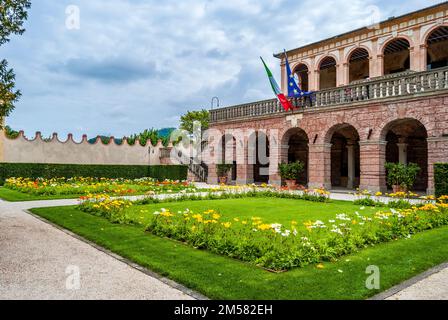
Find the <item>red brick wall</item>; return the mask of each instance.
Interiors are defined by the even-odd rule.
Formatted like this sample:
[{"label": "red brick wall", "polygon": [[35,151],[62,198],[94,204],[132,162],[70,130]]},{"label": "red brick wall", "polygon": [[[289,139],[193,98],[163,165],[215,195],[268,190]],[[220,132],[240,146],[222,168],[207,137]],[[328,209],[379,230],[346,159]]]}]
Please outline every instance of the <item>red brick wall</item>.
[{"label": "red brick wall", "polygon": [[[433,163],[438,162],[448,162],[448,137],[443,137],[448,134],[448,94],[429,97],[423,97],[391,102],[381,102],[317,109],[308,109],[295,121],[286,120],[291,113],[276,117],[212,124],[212,128],[223,132],[228,129],[265,130],[268,136],[271,132],[278,132],[278,140],[280,144],[283,136],[290,128],[299,127],[305,131],[309,140],[309,160],[308,171],[309,185],[331,187],[331,140],[334,132],[343,124],[351,125],[355,128],[359,136],[360,171],[360,187],[375,190],[385,190],[385,179],[384,164],[386,160],[386,136],[390,128],[390,123],[398,119],[414,119],[418,121],[425,127],[428,138],[427,148],[428,158],[428,164],[418,181],[421,185],[423,180],[427,180],[430,192],[433,188]],[[246,166],[239,158],[238,169],[238,182],[244,182]],[[273,169],[281,159],[271,159]],[[420,163],[426,163],[425,159],[413,159]],[[278,181],[278,176],[272,173],[272,180]],[[415,150],[425,148],[424,146],[414,146]],[[248,172],[247,176],[254,176]],[[410,160],[415,155],[410,155]]]}]

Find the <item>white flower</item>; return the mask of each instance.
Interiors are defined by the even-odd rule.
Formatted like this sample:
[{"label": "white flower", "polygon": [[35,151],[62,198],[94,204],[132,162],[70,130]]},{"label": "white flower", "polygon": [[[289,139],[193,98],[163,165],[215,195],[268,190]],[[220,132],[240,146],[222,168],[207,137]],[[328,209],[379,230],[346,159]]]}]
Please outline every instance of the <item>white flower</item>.
[{"label": "white flower", "polygon": [[160,215],[160,212],[157,211],[152,214],[156,215]]}]

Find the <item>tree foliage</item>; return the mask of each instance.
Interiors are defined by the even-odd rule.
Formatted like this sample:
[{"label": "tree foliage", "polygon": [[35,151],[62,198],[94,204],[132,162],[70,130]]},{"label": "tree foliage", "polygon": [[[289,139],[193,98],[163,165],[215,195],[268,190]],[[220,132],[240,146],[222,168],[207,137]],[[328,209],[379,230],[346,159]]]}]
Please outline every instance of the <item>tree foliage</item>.
[{"label": "tree foliage", "polygon": [[16,34],[20,35],[25,32],[23,25],[24,21],[27,20],[28,16],[27,10],[31,7],[31,1],[27,0],[0,0],[0,45],[2,45],[10,40],[9,38],[12,34]]},{"label": "tree foliage", "polygon": [[8,64],[6,60],[2,60],[0,63],[0,119],[4,118],[10,114],[14,108],[14,103],[17,102],[21,95],[21,93],[19,90],[15,90],[15,75],[12,69],[8,69]]},{"label": "tree foliage", "polygon": [[201,125],[201,129],[206,131],[209,127],[209,112],[204,109],[200,111],[189,111],[184,115],[181,118],[180,123],[180,129],[186,130],[187,131],[191,133],[193,133],[193,125],[194,121],[199,121]]},{"label": "tree foliage", "polygon": [[[31,7],[31,1],[27,0],[0,0],[0,46],[10,41],[10,36],[14,34],[23,34],[24,30],[23,25],[28,16],[27,10]],[[8,64],[6,60],[2,60],[0,63],[0,119],[1,119],[9,115],[14,108],[14,103],[17,102],[21,95],[20,91],[15,89],[15,75],[12,69],[8,69]]]}]

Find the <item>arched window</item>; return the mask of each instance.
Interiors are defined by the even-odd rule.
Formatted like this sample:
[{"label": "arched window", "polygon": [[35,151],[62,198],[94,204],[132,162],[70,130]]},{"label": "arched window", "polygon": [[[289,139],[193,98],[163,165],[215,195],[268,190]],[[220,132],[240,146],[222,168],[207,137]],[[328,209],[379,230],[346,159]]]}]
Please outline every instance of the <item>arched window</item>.
[{"label": "arched window", "polygon": [[301,90],[305,91],[309,91],[309,82],[308,71],[309,73],[308,67],[304,64],[299,64],[294,70],[294,74],[297,82]]},{"label": "arched window", "polygon": [[384,75],[396,73],[403,72],[410,69],[410,45],[407,39],[401,38],[393,40],[386,45],[383,52],[384,56]]},{"label": "arched window", "polygon": [[325,57],[320,63],[319,67],[320,81],[320,89],[334,88],[337,85],[336,80],[336,62],[334,58],[330,57]]},{"label": "arched window", "polygon": [[356,48],[350,55],[349,60],[349,82],[366,79],[370,77],[369,57],[369,53],[366,49],[362,48]]},{"label": "arched window", "polygon": [[428,37],[426,42],[427,46],[427,66],[428,70],[444,67],[448,66],[448,26],[441,26],[430,33]]}]

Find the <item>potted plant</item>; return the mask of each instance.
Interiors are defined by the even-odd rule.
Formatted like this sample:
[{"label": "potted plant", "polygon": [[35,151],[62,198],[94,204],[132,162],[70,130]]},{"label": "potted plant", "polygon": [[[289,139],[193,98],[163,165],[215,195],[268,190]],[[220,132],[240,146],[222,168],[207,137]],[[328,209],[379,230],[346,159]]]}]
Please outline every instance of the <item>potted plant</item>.
[{"label": "potted plant", "polygon": [[393,189],[393,193],[402,192],[406,192],[411,189],[415,182],[417,175],[421,168],[415,163],[410,163],[407,165],[399,163],[386,163],[385,167],[387,171],[387,182]]},{"label": "potted plant", "polygon": [[220,184],[226,184],[228,179],[228,174],[231,169],[232,169],[232,165],[230,164],[217,164],[216,168],[217,170],[218,179]]},{"label": "potted plant", "polygon": [[285,180],[286,186],[287,184],[288,189],[297,189],[297,180],[300,174],[303,172],[304,168],[304,164],[299,161],[295,161],[297,162],[289,163],[285,163],[279,164],[279,173],[282,179]]}]

